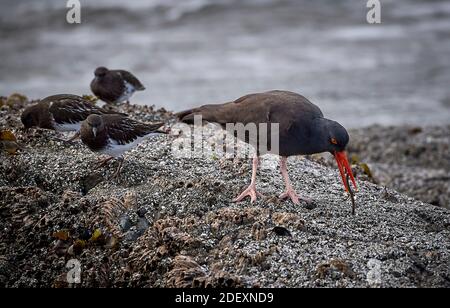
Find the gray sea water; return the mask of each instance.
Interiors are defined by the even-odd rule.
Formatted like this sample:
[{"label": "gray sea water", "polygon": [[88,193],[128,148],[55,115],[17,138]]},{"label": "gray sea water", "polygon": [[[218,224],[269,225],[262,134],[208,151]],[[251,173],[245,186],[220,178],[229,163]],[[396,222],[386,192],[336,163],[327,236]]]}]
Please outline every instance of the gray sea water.
[{"label": "gray sea water", "polygon": [[66,0],[0,0],[0,96],[18,92],[37,98],[57,93],[90,94],[89,85],[95,67],[102,65],[112,68],[128,69],[137,75],[148,89],[133,96],[132,103],[151,104],[171,110],[180,110],[201,104],[226,102],[248,93],[276,89],[285,89],[301,93],[320,106],[326,115],[350,127],[359,127],[371,124],[450,124],[450,1],[382,0],[382,25],[371,25],[366,22],[366,0],[149,0],[122,1],[114,0],[80,1],[82,6],[82,23],[78,25],[66,24]]}]

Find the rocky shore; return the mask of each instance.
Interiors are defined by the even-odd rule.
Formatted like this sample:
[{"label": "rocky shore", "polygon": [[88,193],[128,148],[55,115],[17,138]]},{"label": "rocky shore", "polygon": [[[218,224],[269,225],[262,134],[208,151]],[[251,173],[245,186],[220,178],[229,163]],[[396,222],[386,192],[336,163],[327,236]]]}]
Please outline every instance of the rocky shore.
[{"label": "rocky shore", "polygon": [[[351,131],[352,142],[349,149],[355,163],[359,191],[356,195],[356,215],[352,217],[350,200],[343,191],[337,169],[327,159],[314,157],[289,159],[291,179],[297,191],[313,199],[313,203],[296,206],[290,202],[280,202],[276,196],[284,190],[276,157],[265,157],[258,178],[258,189],[267,196],[251,205],[249,201],[236,204],[229,202],[249,181],[250,163],[246,160],[221,159],[214,156],[181,160],[172,155],[171,145],[177,134],[156,137],[143,143],[127,154],[120,180],[109,180],[114,170],[113,165],[96,171],[93,167],[98,157],[80,143],[69,144],[60,140],[63,136],[55,132],[40,129],[22,132],[19,117],[21,110],[30,103],[25,97],[17,95],[0,99],[0,130],[13,133],[15,141],[2,132],[0,162],[0,287],[292,287],[450,287],[450,210],[446,209],[449,205],[449,127],[399,128],[373,127]],[[141,121],[173,121],[173,114],[146,106],[123,105],[118,109]],[[67,283],[67,262],[75,259],[81,264],[81,284]]]},{"label": "rocky shore", "polygon": [[352,139],[349,150],[358,160],[365,161],[370,167],[376,182],[402,192],[422,201],[438,206],[450,208],[450,125],[438,127],[388,127],[374,126],[364,129],[351,131]]}]

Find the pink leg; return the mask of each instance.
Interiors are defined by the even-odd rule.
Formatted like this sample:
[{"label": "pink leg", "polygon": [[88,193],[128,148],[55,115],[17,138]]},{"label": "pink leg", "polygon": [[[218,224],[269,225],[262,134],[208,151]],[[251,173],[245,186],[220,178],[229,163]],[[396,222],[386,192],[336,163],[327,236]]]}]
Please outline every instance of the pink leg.
[{"label": "pink leg", "polygon": [[285,183],[286,189],[284,193],[279,196],[280,199],[285,199],[290,198],[294,204],[300,204],[299,199],[303,200],[307,202],[311,202],[311,200],[307,198],[301,197],[298,196],[294,190],[290,182],[288,173],[287,168],[287,157],[281,157],[280,162],[280,167],[281,173]]},{"label": "pink leg", "polygon": [[264,197],[264,196],[256,191],[256,178],[257,170],[259,162],[259,157],[255,156],[253,159],[252,170],[252,175],[251,182],[247,189],[244,190],[239,196],[234,199],[233,198],[233,202],[238,202],[242,201],[245,197],[250,196],[251,200],[251,203],[255,202],[257,198],[257,196]]}]

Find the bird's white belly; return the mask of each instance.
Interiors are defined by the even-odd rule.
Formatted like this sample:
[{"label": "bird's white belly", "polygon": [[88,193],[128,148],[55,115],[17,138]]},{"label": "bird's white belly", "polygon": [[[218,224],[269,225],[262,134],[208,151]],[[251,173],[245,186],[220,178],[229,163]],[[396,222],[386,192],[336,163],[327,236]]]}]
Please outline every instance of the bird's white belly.
[{"label": "bird's white belly", "polygon": [[118,102],[122,102],[127,101],[131,98],[135,91],[135,87],[129,83],[124,81],[125,89],[122,95],[118,100]]},{"label": "bird's white belly", "polygon": [[55,130],[61,132],[75,131],[79,131],[81,127],[81,122],[77,122],[79,123],[70,123],[60,124],[54,123]]},{"label": "bird's white belly", "polygon": [[157,133],[153,133],[142,137],[138,137],[137,139],[130,143],[126,144],[120,144],[115,141],[110,139],[108,146],[103,150],[102,151],[103,154],[106,154],[113,157],[119,157],[125,153],[126,152],[132,149],[138,145],[140,143],[151,136],[158,135]]}]

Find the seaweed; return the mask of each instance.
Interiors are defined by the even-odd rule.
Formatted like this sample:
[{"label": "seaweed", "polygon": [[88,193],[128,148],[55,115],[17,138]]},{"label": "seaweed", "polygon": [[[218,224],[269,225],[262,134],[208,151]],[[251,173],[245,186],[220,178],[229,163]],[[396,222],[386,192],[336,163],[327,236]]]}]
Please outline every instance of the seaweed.
[{"label": "seaweed", "polygon": [[10,155],[16,155],[18,150],[23,148],[17,143],[16,135],[15,137],[14,133],[8,130],[4,130],[6,131],[0,131],[0,149]]}]

